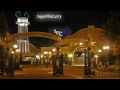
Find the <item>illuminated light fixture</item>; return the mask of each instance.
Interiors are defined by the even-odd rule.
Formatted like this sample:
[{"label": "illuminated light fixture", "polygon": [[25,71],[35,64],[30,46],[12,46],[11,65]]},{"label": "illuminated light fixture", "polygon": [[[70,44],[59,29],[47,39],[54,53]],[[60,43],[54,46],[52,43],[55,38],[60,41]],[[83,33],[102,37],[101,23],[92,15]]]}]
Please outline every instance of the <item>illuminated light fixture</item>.
[{"label": "illuminated light fixture", "polygon": [[109,46],[103,46],[103,49],[109,49]]},{"label": "illuminated light fixture", "polygon": [[98,52],[102,52],[103,51],[99,49]]},{"label": "illuminated light fixture", "polygon": [[91,45],[95,45],[96,42],[91,42]]},{"label": "illuminated light fixture", "polygon": [[75,45],[79,44],[77,43],[73,44]]},{"label": "illuminated light fixture", "polygon": [[94,55],[95,58],[99,57],[97,56],[99,55]]},{"label": "illuminated light fixture", "polygon": [[16,52],[20,52],[20,50],[18,49],[16,49]]},{"label": "illuminated light fixture", "polygon": [[41,55],[41,59],[43,56],[44,55]]},{"label": "illuminated light fixture", "polygon": [[15,51],[12,51],[12,55],[14,52]]},{"label": "illuminated light fixture", "polygon": [[16,45],[12,46],[16,49],[18,46]]},{"label": "illuminated light fixture", "polygon": [[35,58],[40,59],[40,56],[38,55],[35,56],[37,57]]},{"label": "illuminated light fixture", "polygon": [[84,44],[80,42],[79,45],[83,45]]},{"label": "illuminated light fixture", "polygon": [[56,49],[52,49],[53,52],[57,50]]},{"label": "illuminated light fixture", "polygon": [[48,52],[48,54],[51,54],[51,52]]},{"label": "illuminated light fixture", "polygon": [[74,56],[72,54],[68,54],[68,57],[71,58]]},{"label": "illuminated light fixture", "polygon": [[48,52],[44,52],[44,54],[48,54]]},{"label": "illuminated light fixture", "polygon": [[44,54],[51,54],[51,52],[46,52],[48,51],[44,52]]}]

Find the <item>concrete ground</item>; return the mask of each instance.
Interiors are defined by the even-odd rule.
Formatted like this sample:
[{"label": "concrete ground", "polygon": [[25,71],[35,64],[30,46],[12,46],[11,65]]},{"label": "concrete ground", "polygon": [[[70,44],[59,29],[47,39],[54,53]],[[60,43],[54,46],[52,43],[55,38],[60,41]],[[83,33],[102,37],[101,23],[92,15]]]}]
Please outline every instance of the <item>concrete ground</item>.
[{"label": "concrete ground", "polygon": [[55,74],[53,77],[53,70],[52,66],[48,66],[48,68],[44,65],[38,65],[40,66],[32,65],[23,65],[23,71],[16,70],[14,74],[14,76],[6,75],[6,73],[3,74],[5,75],[0,75],[0,79],[120,79],[120,72],[102,72],[96,71],[95,75],[89,76],[85,76],[84,73],[84,68],[79,66],[65,66],[64,64],[63,71],[63,75],[56,76]]}]

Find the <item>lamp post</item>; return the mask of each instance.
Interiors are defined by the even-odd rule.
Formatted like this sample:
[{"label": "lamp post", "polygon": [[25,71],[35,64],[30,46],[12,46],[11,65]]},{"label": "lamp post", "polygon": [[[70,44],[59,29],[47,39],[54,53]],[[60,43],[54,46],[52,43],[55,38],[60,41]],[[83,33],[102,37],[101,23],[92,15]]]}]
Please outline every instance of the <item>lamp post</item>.
[{"label": "lamp post", "polygon": [[16,44],[14,45],[13,46],[13,53],[14,51],[13,55],[14,67],[16,70],[17,68],[17,51],[16,51],[18,46]]},{"label": "lamp post", "polygon": [[99,49],[98,52],[98,64],[99,66],[100,58],[100,53],[103,51]]},{"label": "lamp post", "polygon": [[17,54],[16,58],[17,56],[16,61],[16,68],[18,71],[19,67],[19,56],[18,56],[20,51],[18,50],[20,49],[16,49],[16,54]]},{"label": "lamp post", "polygon": [[87,59],[87,49],[84,49],[85,56],[84,54],[85,61],[84,64],[85,64],[84,69],[84,74],[86,77],[87,73],[87,61],[86,63]]},{"label": "lamp post", "polygon": [[46,56],[46,66],[48,69],[49,58],[49,54],[51,54],[51,52],[44,52],[44,53]]},{"label": "lamp post", "polygon": [[14,52],[13,50],[10,54],[10,65],[9,63],[10,69],[10,75],[14,76]]},{"label": "lamp post", "polygon": [[10,65],[9,63],[10,69],[10,75],[14,76],[14,72],[15,68],[14,65],[15,67],[15,55],[14,57],[15,53],[14,55],[15,51],[16,47],[17,49],[17,45],[13,45],[13,50],[10,54]]},{"label": "lamp post", "polygon": [[[105,71],[106,71],[108,64],[108,53],[106,52],[107,56],[105,62]],[[109,46],[103,46],[103,49],[106,51],[109,49]]]},{"label": "lamp post", "polygon": [[36,55],[36,66],[40,65],[39,64],[39,61],[37,61],[41,58],[40,57],[39,55]]}]

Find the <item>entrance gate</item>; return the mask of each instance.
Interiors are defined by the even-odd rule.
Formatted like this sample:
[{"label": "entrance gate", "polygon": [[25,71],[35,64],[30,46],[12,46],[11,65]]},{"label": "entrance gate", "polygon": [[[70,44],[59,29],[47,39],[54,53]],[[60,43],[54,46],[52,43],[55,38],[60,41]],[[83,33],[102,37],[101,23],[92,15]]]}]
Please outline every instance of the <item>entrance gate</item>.
[{"label": "entrance gate", "polygon": [[[13,61],[14,57],[13,59],[14,56],[11,51],[13,50],[12,44],[17,42],[18,39],[24,37],[42,37],[52,39],[58,42],[58,41],[62,40],[60,39],[62,38],[56,35],[44,32],[28,32],[24,33],[18,33],[10,35],[8,32],[6,35],[6,41],[4,41],[0,39],[0,45],[4,45],[6,48],[6,54],[7,52],[6,56],[7,54],[6,59],[11,61],[10,62],[9,65],[10,63],[9,71],[10,69],[10,75],[13,75],[14,74],[14,70],[13,65],[14,67],[14,61],[13,63],[14,59]],[[57,55],[59,55],[59,49],[57,49],[57,53],[58,51]],[[58,47],[56,46],[56,48],[60,48]],[[21,54],[20,57],[21,59]],[[11,55],[8,55],[9,54]],[[5,67],[6,69],[6,66]]]}]

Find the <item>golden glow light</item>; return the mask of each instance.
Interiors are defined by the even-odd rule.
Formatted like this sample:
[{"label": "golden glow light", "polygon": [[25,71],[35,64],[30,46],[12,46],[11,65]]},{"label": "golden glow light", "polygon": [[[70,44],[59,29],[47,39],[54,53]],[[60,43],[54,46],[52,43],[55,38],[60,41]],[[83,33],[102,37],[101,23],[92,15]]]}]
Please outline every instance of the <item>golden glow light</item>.
[{"label": "golden glow light", "polygon": [[43,56],[44,55],[41,55],[41,59]]},{"label": "golden glow light", "polygon": [[74,56],[72,54],[68,54],[68,57],[71,58]]},{"label": "golden glow light", "polygon": [[15,51],[12,51],[12,55],[14,52]]},{"label": "golden glow light", "polygon": [[103,51],[99,49],[98,52],[102,52]]},{"label": "golden glow light", "polygon": [[18,46],[16,45],[12,46],[16,49]]},{"label": "golden glow light", "polygon": [[109,46],[103,46],[103,49],[109,49]]},{"label": "golden glow light", "polygon": [[52,49],[53,52],[57,50],[56,49]]},{"label": "golden glow light", "polygon": [[79,45],[83,45],[84,44],[80,42]]},{"label": "golden glow light", "polygon": [[16,52],[20,52],[20,50],[18,49],[16,49]]}]

